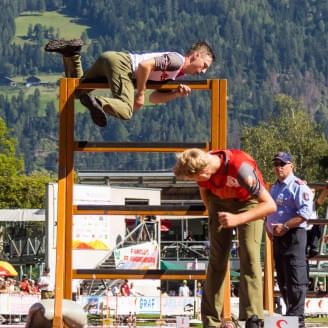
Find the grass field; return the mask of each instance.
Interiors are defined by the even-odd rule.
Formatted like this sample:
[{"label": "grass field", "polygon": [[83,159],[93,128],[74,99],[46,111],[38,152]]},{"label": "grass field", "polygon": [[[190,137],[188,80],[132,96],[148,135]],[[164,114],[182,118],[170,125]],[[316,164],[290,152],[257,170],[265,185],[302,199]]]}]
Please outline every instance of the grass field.
[{"label": "grass field", "polygon": [[39,12],[23,12],[15,19],[16,25],[16,34],[13,43],[20,44],[26,42],[24,39],[27,35],[29,25],[32,24],[32,26],[39,24],[48,27],[46,28],[53,27],[57,31],[58,29],[60,38],[69,39],[76,38],[80,38],[81,34],[89,27],[85,25],[80,25],[75,22],[73,17],[66,16],[54,11],[41,13]]},{"label": "grass field", "polygon": [[[56,84],[55,86],[35,86],[27,87],[23,86],[11,87],[0,87],[0,94],[10,99],[14,96],[18,96],[19,92],[22,90],[24,93],[25,97],[34,94],[36,87],[40,92],[40,99],[41,107],[39,112],[39,116],[44,116],[46,107],[49,102],[54,101],[55,103],[55,107],[58,108],[59,88]],[[86,112],[86,109],[81,105],[79,101],[75,101],[75,113],[82,112]],[[59,75],[56,80],[52,81],[49,80],[48,77],[54,77],[50,75],[45,75],[45,78],[41,81],[56,82],[58,79]],[[20,78],[12,78],[17,82],[23,81],[23,78],[19,77]],[[39,77],[41,75],[36,75]]]},{"label": "grass field", "polygon": [[[22,13],[15,19],[16,27],[16,34],[12,42],[14,43],[22,45],[30,40],[26,40],[29,25],[33,25],[40,24],[48,28],[53,27],[55,31],[59,31],[60,38],[66,39],[79,38],[81,35],[89,26],[77,24],[74,17],[69,17],[54,11],[46,12],[42,13],[38,12],[27,11]],[[7,96],[10,100],[13,96],[17,96],[22,89],[26,97],[27,96],[33,94],[37,87],[41,93],[41,108],[39,114],[40,116],[44,116],[46,106],[48,102],[53,101],[58,109],[58,105],[59,89],[57,85],[49,86],[36,86],[26,87],[22,85],[15,87],[0,87],[0,94]],[[52,84],[56,83],[63,74],[36,74],[37,77],[41,79],[42,82],[48,82]],[[75,112],[84,112],[87,110],[80,104],[79,100],[75,102]],[[26,81],[26,76],[15,76],[10,78],[17,83],[22,83]],[[108,91],[97,90],[95,93],[101,95],[108,94]],[[145,106],[149,105],[148,95],[145,101]]]},{"label": "grass field", "polygon": [[[35,76],[41,79],[42,82],[56,83],[60,78],[64,76],[63,74],[53,74],[39,73],[41,74],[36,74]],[[21,83],[26,81],[27,76],[14,76],[10,78],[16,82],[17,83]]]},{"label": "grass field", "polygon": [[41,96],[40,94],[40,99],[41,107],[39,112],[39,116],[44,116],[45,114],[45,109],[48,102],[55,101],[55,106],[59,107],[58,106],[58,87],[49,87],[39,86],[35,87],[33,86],[28,88],[24,86],[18,86],[16,87],[1,87],[0,90],[0,94],[10,99],[14,96],[18,96],[18,95],[21,90],[24,92],[25,97],[34,94],[36,87],[40,90]]}]

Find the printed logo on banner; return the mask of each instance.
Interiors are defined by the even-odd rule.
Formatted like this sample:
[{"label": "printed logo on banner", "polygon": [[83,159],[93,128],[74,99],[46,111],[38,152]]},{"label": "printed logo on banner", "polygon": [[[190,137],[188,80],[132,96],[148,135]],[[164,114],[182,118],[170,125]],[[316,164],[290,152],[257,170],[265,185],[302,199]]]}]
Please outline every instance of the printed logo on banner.
[{"label": "printed logo on banner", "polygon": [[155,313],[160,313],[160,301],[159,297],[141,297],[136,299],[138,299],[138,312],[141,313],[150,313],[154,314]]},{"label": "printed logo on banner", "polygon": [[189,317],[183,316],[177,316],[176,319],[176,328],[189,328]]},{"label": "printed logo on banner", "polygon": [[279,316],[275,316],[273,317],[265,317],[264,320],[264,327],[267,328],[293,328],[298,327],[298,317],[288,316],[281,317]]},{"label": "printed logo on banner", "polygon": [[158,260],[158,246],[156,240],[151,242],[147,242],[128,247],[121,248],[114,251],[114,256],[116,269],[156,269]]},{"label": "printed logo on banner", "polygon": [[184,305],[183,310],[184,308],[184,314],[191,315],[194,313],[194,299],[190,300],[190,298],[184,298]]},{"label": "printed logo on banner", "polygon": [[97,296],[89,296],[83,298],[83,302],[82,304],[84,311],[90,314],[99,314],[99,297]]}]

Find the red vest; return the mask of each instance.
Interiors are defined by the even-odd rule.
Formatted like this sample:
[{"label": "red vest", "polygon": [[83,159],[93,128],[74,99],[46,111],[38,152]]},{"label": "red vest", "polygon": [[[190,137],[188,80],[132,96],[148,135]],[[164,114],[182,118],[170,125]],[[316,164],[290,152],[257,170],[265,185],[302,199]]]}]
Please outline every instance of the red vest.
[{"label": "red vest", "polygon": [[245,201],[257,196],[259,194],[260,188],[264,188],[264,181],[261,173],[258,169],[255,161],[251,156],[244,152],[239,150],[230,149],[228,150],[223,150],[211,151],[210,154],[219,156],[221,160],[221,165],[217,173],[213,174],[208,181],[198,182],[199,186],[210,190],[215,195],[222,199],[236,199],[240,201]]}]

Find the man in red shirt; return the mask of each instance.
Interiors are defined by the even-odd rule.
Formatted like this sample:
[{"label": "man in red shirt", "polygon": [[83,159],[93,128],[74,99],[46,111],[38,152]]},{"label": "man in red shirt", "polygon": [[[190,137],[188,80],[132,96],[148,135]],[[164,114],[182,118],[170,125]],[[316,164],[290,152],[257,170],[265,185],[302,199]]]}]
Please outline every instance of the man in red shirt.
[{"label": "man in red shirt", "polygon": [[21,292],[26,293],[30,293],[30,285],[28,281],[27,275],[25,274],[23,274],[22,281],[20,283],[20,288]]},{"label": "man in red shirt", "polygon": [[260,261],[260,249],[263,227],[263,217],[276,211],[276,205],[265,187],[262,175],[258,169],[255,160],[247,154],[239,150],[221,150],[206,152],[199,149],[188,149],[179,155],[173,171],[178,178],[196,181],[199,186],[200,194],[209,214],[210,253],[206,280],[204,285],[201,309],[203,324],[204,328],[221,326],[221,316],[223,305],[224,280],[232,242],[233,228],[236,227],[238,232],[240,263],[239,320],[246,320],[246,328],[260,328],[263,312],[262,271]]},{"label": "man in red shirt", "polygon": [[130,296],[130,289],[128,284],[128,280],[125,280],[123,284],[121,286],[121,295],[124,296]]}]

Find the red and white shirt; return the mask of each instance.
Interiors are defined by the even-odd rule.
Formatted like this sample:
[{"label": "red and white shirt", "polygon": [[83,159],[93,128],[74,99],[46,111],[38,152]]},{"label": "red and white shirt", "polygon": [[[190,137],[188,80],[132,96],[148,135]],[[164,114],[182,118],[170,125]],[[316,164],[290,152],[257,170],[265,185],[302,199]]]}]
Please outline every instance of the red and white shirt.
[{"label": "red and white shirt", "polygon": [[176,52],[155,52],[153,53],[138,54],[134,54],[128,53],[131,59],[133,74],[137,71],[139,63],[144,60],[147,60],[153,58],[155,59],[155,69],[150,74],[148,80],[154,81],[173,80],[183,75],[183,68],[185,61],[185,57],[180,54]]},{"label": "red and white shirt", "polygon": [[236,199],[240,201],[244,201],[258,196],[264,188],[264,181],[261,173],[258,169],[255,160],[248,154],[239,150],[229,149],[227,150],[223,150],[211,151],[210,154],[220,157],[221,161],[221,165],[218,171],[212,175],[210,179],[202,182],[198,182],[198,185],[211,191],[211,193],[222,199]]}]

